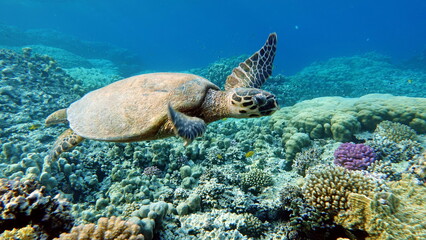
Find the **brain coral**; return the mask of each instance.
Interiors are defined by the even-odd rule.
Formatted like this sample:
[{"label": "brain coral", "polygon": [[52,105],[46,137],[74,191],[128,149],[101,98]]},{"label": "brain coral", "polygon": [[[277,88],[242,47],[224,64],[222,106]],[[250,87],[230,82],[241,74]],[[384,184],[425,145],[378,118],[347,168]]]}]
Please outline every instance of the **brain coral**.
[{"label": "brain coral", "polygon": [[376,160],[376,155],[373,149],[367,145],[361,144],[347,143],[343,143],[335,150],[334,154],[335,160],[334,158],[334,163],[339,166],[345,167],[346,169],[355,170],[365,170],[370,164]]},{"label": "brain coral", "polygon": [[351,193],[356,193],[366,195],[370,194],[377,190],[379,186],[374,179],[366,176],[360,171],[349,171],[342,167],[332,166],[319,166],[307,175],[305,183],[303,187],[303,194],[308,204],[320,210],[333,214],[348,208],[348,195]]}]

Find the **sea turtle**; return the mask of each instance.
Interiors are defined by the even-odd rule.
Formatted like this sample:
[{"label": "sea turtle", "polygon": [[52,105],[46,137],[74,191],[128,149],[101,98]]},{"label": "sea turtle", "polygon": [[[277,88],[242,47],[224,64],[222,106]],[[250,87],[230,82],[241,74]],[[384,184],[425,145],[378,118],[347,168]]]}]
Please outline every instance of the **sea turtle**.
[{"label": "sea turtle", "polygon": [[124,79],[88,93],[79,100],[71,104],[68,108],[59,110],[48,116],[46,120],[46,125],[61,123],[67,123],[70,127],[58,137],[49,155],[53,161],[63,152],[71,149],[85,139],[114,142],[128,142],[159,139],[172,136],[175,134],[185,139],[187,144],[205,132],[207,123],[228,117],[235,118],[246,118],[266,116],[270,115],[279,108],[276,97],[271,93],[258,89],[272,73],[272,66],[276,50],[277,37],[275,33],[271,33],[262,48],[236,67],[227,78],[224,91],[214,84],[206,79],[197,75],[182,73],[156,73],[144,74]]}]

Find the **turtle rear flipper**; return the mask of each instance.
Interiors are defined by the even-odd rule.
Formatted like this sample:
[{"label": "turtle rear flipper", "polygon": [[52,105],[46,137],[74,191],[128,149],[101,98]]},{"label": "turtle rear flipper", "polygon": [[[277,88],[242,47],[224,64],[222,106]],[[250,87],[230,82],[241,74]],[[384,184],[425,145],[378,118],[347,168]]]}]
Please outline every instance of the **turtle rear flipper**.
[{"label": "turtle rear flipper", "polygon": [[64,152],[68,151],[73,148],[77,145],[84,140],[84,138],[78,135],[71,129],[67,129],[58,137],[49,153],[49,159],[53,161],[57,159],[62,152]]},{"label": "turtle rear flipper", "polygon": [[170,104],[168,106],[168,114],[174,126],[175,134],[185,139],[185,146],[189,144],[197,137],[202,136],[206,129],[206,124],[203,119],[195,117],[191,117],[177,111],[172,108]]},{"label": "turtle rear flipper", "polygon": [[45,121],[45,125],[48,126],[61,123],[67,123],[68,125],[67,114],[67,109],[65,108],[63,109],[59,109],[61,110],[56,111],[48,116]]}]

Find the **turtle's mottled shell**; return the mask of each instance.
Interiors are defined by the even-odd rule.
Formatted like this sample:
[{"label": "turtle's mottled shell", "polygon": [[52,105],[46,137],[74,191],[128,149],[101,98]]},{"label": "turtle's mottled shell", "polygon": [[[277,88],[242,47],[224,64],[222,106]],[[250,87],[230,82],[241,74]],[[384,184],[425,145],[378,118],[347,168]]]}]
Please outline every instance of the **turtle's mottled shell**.
[{"label": "turtle's mottled shell", "polygon": [[167,111],[167,106],[169,102],[174,109],[187,114],[197,112],[203,102],[208,89],[220,90],[218,87],[206,79],[196,75],[179,73],[154,73],[152,74],[145,74],[132,77],[113,83],[107,86],[89,93],[79,100],[70,105],[67,111],[67,118],[70,124],[70,128],[82,137],[96,140],[126,142],[155,139],[162,137],[166,137],[164,131],[160,130],[168,120]]}]

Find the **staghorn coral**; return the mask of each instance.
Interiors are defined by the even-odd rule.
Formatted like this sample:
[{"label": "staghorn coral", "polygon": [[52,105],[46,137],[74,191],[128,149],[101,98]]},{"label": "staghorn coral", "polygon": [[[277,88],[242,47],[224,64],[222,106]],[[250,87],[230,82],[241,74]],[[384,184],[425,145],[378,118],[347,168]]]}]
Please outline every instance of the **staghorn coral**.
[{"label": "staghorn coral", "polygon": [[61,234],[59,238],[54,238],[57,240],[87,240],[91,239],[106,240],[144,240],[144,236],[139,233],[139,226],[136,224],[122,220],[120,217],[114,217],[108,218],[103,217],[98,220],[97,226],[92,223],[73,227],[70,233],[65,233]]},{"label": "staghorn coral", "polygon": [[70,206],[68,202],[59,198],[59,195],[53,198],[49,196],[44,196],[44,187],[38,188],[39,187],[34,181],[28,180],[22,183],[14,180],[0,179],[0,231],[9,230],[15,228],[20,228],[30,224],[39,226],[41,231],[52,237],[58,236],[61,233],[70,230],[74,220],[70,213]]},{"label": "staghorn coral", "polygon": [[369,195],[378,190],[380,186],[374,179],[365,175],[359,171],[349,171],[343,167],[333,166],[322,166],[320,165],[307,175],[305,183],[303,187],[303,194],[308,204],[322,211],[328,212],[333,215],[340,211],[348,208],[348,195],[351,193],[356,193],[365,195]]},{"label": "staghorn coral", "polygon": [[351,170],[365,170],[372,163],[376,160],[376,155],[373,149],[367,145],[361,144],[347,143],[343,143],[335,150],[334,155],[335,159],[334,160],[334,164],[344,167]]},{"label": "staghorn coral", "polygon": [[241,184],[244,190],[246,190],[255,194],[260,193],[263,188],[269,186],[271,186],[273,183],[272,177],[267,173],[259,169],[253,169],[248,172],[241,175]]},{"label": "staghorn coral", "polygon": [[353,193],[349,194],[348,198],[349,206],[348,210],[334,217],[335,222],[350,230],[362,230],[368,233],[367,240],[402,239],[426,239],[426,224],[423,219],[426,213],[426,207],[424,195],[426,194],[426,187],[416,184],[412,176],[405,174],[402,180],[395,182],[389,183],[390,192],[377,193],[370,197],[364,195]]},{"label": "staghorn coral", "polygon": [[382,121],[384,122],[379,123],[376,128],[374,132],[374,137],[384,137],[394,142],[400,142],[403,140],[416,140],[417,136],[416,131],[407,125],[396,122],[386,121]]}]

